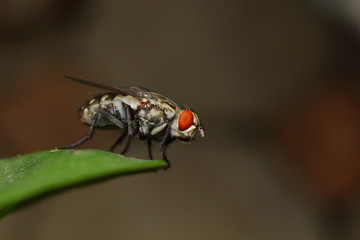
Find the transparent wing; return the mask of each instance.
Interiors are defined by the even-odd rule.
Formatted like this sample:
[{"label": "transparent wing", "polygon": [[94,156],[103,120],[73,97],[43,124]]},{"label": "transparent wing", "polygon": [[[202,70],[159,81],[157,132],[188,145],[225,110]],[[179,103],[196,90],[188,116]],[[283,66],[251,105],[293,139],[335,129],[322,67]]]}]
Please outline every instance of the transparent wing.
[{"label": "transparent wing", "polygon": [[124,95],[130,95],[138,97],[141,97],[143,92],[148,92],[148,90],[144,88],[133,87],[123,88],[118,88],[106,85],[106,84],[99,83],[75,77],[69,76],[63,76],[66,78],[82,84],[98,88],[108,90],[115,92],[117,92]]}]

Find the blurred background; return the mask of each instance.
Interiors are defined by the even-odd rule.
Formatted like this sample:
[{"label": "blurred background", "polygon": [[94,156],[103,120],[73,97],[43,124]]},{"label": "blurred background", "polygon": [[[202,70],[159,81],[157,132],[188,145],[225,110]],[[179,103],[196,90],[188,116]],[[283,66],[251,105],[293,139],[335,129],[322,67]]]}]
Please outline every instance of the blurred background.
[{"label": "blurred background", "polygon": [[[143,86],[168,96],[180,104],[187,104],[195,109],[207,131],[206,138],[189,144],[172,144],[168,153],[173,166],[169,171],[121,178],[59,194],[9,215],[0,222],[0,240],[115,239],[194,239],[314,240],[319,239],[360,239],[360,206],[359,202],[360,154],[360,104],[359,100],[360,28],[360,3],[351,0],[203,1],[156,1],[10,0],[2,0],[0,10],[0,157],[8,157],[70,144],[84,136],[88,129],[80,123],[77,109],[93,95],[102,91],[64,79],[63,75],[75,76],[116,86]],[[97,131],[93,140],[80,147],[108,150],[121,131]],[[145,143],[136,141],[127,155],[147,158]]]}]

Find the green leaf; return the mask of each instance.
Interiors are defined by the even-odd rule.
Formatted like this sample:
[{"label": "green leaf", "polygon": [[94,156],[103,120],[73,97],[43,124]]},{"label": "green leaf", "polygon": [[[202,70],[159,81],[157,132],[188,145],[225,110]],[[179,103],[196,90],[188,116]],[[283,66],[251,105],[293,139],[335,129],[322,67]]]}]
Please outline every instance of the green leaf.
[{"label": "green leaf", "polygon": [[125,157],[117,154],[98,150],[54,150],[33,153],[12,158],[0,160],[0,218],[20,206],[55,192],[76,186],[122,175],[128,175],[137,173],[154,171],[166,167],[166,162],[159,160],[143,160]]}]

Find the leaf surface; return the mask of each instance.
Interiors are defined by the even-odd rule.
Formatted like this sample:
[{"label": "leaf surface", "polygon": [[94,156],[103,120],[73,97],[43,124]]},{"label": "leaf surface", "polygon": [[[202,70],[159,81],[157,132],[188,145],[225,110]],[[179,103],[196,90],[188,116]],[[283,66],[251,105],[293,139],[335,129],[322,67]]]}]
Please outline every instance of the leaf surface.
[{"label": "leaf surface", "polygon": [[145,172],[155,171],[166,167],[166,163],[161,160],[144,160],[125,157],[121,155],[99,150],[88,149],[86,150],[55,150],[38,152],[7,159],[0,160],[0,218],[11,211],[26,203],[33,201],[50,194],[73,187],[114,177],[123,175],[127,175]]}]

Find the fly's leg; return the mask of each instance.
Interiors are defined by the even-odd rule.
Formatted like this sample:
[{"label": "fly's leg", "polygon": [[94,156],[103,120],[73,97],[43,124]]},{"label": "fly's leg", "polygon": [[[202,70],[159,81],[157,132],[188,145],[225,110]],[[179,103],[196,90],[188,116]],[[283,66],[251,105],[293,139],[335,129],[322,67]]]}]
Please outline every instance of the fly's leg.
[{"label": "fly's leg", "polygon": [[131,117],[130,108],[128,105],[125,105],[126,111],[126,120],[128,132],[128,135],[131,136],[134,134],[134,130],[132,124],[131,126],[132,121]]},{"label": "fly's leg", "polygon": [[122,129],[128,130],[129,131],[125,131],[119,138],[112,146],[109,151],[113,151],[118,145],[122,143],[126,136],[129,136],[128,140],[124,149],[121,153],[121,154],[125,154],[128,150],[130,145],[132,133],[132,129],[130,133],[129,130],[130,126],[131,128],[131,123],[130,112],[127,108],[127,113],[126,126],[124,123],[111,113],[102,109],[101,114],[104,116],[115,125]]},{"label": "fly's leg", "polygon": [[[122,143],[122,141],[126,138],[124,137],[128,136],[128,132],[124,132],[112,146],[110,149],[111,152],[113,152],[118,145]],[[122,155],[126,154],[127,150],[128,151],[130,144],[131,140],[131,136],[129,136],[129,137],[126,144],[124,149],[121,152]]]},{"label": "fly's leg", "polygon": [[93,135],[96,121],[94,121],[94,124],[90,126],[89,130],[86,136],[78,141],[72,144],[67,146],[57,147],[57,149],[72,149],[84,143],[90,139],[91,139],[92,135]]},{"label": "fly's leg", "polygon": [[168,144],[169,144],[173,141],[172,140],[169,136],[170,136],[171,125],[169,125],[166,129],[166,131],[162,140],[160,143],[160,148],[162,159],[162,160],[166,161],[167,165],[164,169],[165,170],[169,169],[171,165],[167,157],[166,151]]},{"label": "fly's leg", "polygon": [[148,139],[147,141],[147,145],[148,149],[149,159],[152,160],[153,159],[152,152],[152,143],[151,139]]},{"label": "fly's leg", "polygon": [[126,154],[126,153],[129,149],[132,138],[132,137],[134,134],[134,130],[132,125],[131,124],[132,122],[130,108],[128,105],[125,105],[126,113],[126,121],[127,127],[126,125],[127,131],[127,133],[128,139],[126,143],[125,147],[121,153],[122,155]]},{"label": "fly's leg", "polygon": [[111,147],[110,150],[112,153],[118,145],[120,145],[127,135],[127,131],[125,131],[117,140]]},{"label": "fly's leg", "polygon": [[128,139],[126,143],[125,147],[121,153],[122,155],[126,154],[129,149],[131,141],[131,136],[128,136]]},{"label": "fly's leg", "polygon": [[105,110],[101,110],[100,112],[102,116],[106,117],[108,120],[121,129],[125,129],[126,127],[124,123],[118,118],[111,113]]},{"label": "fly's leg", "polygon": [[171,165],[167,157],[166,151],[167,145],[160,145],[160,148],[162,159],[163,160],[167,163],[167,166],[163,169],[165,170],[169,169]]},{"label": "fly's leg", "polygon": [[126,130],[112,146],[109,151],[113,151],[118,145],[122,143],[126,136],[128,136],[128,139],[124,149],[124,150],[120,153],[124,155],[128,150],[130,146],[131,140],[132,135],[133,137],[134,132],[133,128],[131,124],[131,115],[130,111],[129,106],[125,105],[126,111],[126,121],[125,123],[108,111],[102,110],[101,113],[104,116],[115,125],[119,127],[120,129],[124,129]]}]

